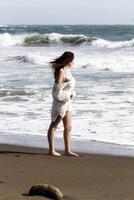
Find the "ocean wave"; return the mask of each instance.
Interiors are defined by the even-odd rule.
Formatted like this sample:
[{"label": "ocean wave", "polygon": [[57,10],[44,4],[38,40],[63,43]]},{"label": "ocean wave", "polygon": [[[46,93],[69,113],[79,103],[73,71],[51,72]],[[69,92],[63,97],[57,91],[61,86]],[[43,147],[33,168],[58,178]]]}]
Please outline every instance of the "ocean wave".
[{"label": "ocean wave", "polygon": [[119,48],[126,47],[130,47],[134,46],[134,39],[127,41],[110,41],[98,38],[98,39],[93,42],[92,45],[95,46],[99,47],[112,48]]},{"label": "ocean wave", "polygon": [[8,33],[2,33],[4,34],[0,34],[0,46],[14,46],[23,44],[23,37],[19,35],[12,35]]},{"label": "ocean wave", "polygon": [[52,45],[56,45],[67,44],[76,45],[86,43],[90,43],[94,40],[96,40],[96,38],[93,38],[87,37],[84,35],[74,35],[70,34],[68,35],[55,33],[52,33],[48,34],[37,34],[30,36],[26,37],[24,40],[24,44],[29,45],[35,45],[33,44],[41,45],[45,45],[47,44]]},{"label": "ocean wave", "polygon": [[126,41],[111,41],[100,38],[93,37],[89,37],[82,34],[61,34],[57,33],[41,34],[35,34],[37,33],[30,34],[26,34],[14,35],[7,33],[2,33],[4,34],[0,34],[0,46],[18,46],[16,45],[25,46],[40,46],[66,45],[87,45],[100,48],[115,48],[130,47],[134,46],[134,39]]},{"label": "ocean wave", "polygon": [[54,45],[69,44],[73,45],[77,45],[86,43],[90,43],[95,40],[96,40],[96,38],[90,37],[85,37],[87,36],[80,34],[82,35],[64,34],[53,33],[47,34],[31,34],[23,35],[25,34],[19,35],[12,35],[8,33],[2,33],[4,34],[0,34],[0,46],[14,46],[18,45],[33,46],[39,46]]},{"label": "ocean wave", "polygon": [[29,63],[33,64],[34,63],[32,58],[30,58],[26,55],[21,55],[23,56],[19,56],[7,57],[9,58],[4,61],[15,61],[22,62]]},{"label": "ocean wave", "polygon": [[44,55],[39,55],[32,53],[34,54],[30,53],[32,54],[24,55],[12,56],[8,56],[8,58],[4,60],[7,62],[7,61],[11,62],[10,61],[12,62],[13,61],[21,63],[35,64],[40,65],[45,65],[49,59],[48,58],[46,62],[46,57],[45,59]]},{"label": "ocean wave", "polygon": [[11,96],[28,96],[35,95],[35,92],[34,91],[20,90],[0,90],[0,97]]}]

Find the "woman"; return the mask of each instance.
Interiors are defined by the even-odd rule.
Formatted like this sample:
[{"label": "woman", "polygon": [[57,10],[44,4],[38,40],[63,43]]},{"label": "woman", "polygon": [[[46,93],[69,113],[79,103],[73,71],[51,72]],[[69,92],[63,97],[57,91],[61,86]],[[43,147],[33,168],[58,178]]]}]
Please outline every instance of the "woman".
[{"label": "woman", "polygon": [[53,100],[51,112],[51,122],[48,131],[48,132],[49,154],[52,155],[56,156],[60,156],[61,154],[57,152],[56,151],[54,145],[54,135],[57,128],[60,122],[63,121],[64,129],[64,134],[65,154],[67,156],[78,156],[78,154],[71,152],[70,145],[71,134],[72,124],[72,107],[71,103],[76,93],[74,90],[75,82],[75,80],[72,75],[70,70],[73,64],[74,59],[74,55],[72,52],[66,51],[61,56],[50,62],[50,67],[53,71],[55,81],[54,82],[52,94],[53,98]]}]

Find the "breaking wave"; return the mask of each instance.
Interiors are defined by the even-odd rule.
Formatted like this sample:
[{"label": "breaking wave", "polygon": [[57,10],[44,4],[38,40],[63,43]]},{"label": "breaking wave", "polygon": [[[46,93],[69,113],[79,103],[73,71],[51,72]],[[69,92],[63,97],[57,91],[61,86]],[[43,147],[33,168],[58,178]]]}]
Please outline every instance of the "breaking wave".
[{"label": "breaking wave", "polygon": [[71,35],[73,34],[68,35],[62,34],[52,33],[50,34],[43,34],[45,35],[39,34],[33,35],[25,38],[24,43],[25,44],[29,44],[27,45],[34,44],[42,45],[49,44],[51,45],[56,44],[68,44],[75,45],[91,43],[93,41],[97,39],[95,38],[86,37],[85,35]]},{"label": "breaking wave", "polygon": [[74,35],[76,34],[60,34],[56,33],[42,34],[35,34],[37,33],[31,34],[14,35],[7,33],[2,33],[4,34],[0,34],[0,46],[14,46],[18,45],[23,46],[40,46],[66,45],[86,45],[103,48],[115,48],[130,47],[134,46],[134,39],[126,41],[111,41],[99,38],[93,37],[89,37],[82,34]]}]

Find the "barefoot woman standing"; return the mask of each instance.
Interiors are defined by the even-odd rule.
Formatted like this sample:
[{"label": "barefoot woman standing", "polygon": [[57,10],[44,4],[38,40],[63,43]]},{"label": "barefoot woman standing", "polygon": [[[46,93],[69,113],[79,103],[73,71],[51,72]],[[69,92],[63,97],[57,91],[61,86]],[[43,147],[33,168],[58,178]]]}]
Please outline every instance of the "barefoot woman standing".
[{"label": "barefoot woman standing", "polygon": [[61,154],[57,152],[56,151],[54,145],[54,138],[55,132],[60,122],[63,121],[64,131],[64,133],[65,155],[70,156],[79,156],[75,153],[71,152],[70,146],[71,140],[72,120],[72,101],[75,95],[74,87],[75,85],[75,80],[73,76],[72,75],[70,70],[73,64],[74,59],[74,55],[72,52],[66,51],[61,56],[50,62],[50,68],[53,70],[54,78],[55,79],[52,92],[53,100],[51,112],[51,122],[48,131],[49,152],[50,155],[60,156]]}]

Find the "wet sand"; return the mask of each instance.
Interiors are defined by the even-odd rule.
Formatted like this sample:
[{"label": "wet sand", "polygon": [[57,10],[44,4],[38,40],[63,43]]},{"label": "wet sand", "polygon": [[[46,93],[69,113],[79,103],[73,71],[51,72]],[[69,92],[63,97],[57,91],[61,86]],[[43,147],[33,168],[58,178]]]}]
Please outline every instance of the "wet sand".
[{"label": "wet sand", "polygon": [[27,147],[8,145],[4,145],[0,144],[0,200],[27,200],[34,199],[38,200],[43,199],[48,199],[40,196],[28,196],[28,192],[30,188],[33,184],[44,183],[51,184],[56,186],[60,189],[64,196],[64,199],[73,200],[134,200],[134,158],[128,157],[110,156],[102,155],[80,154],[80,157],[67,157],[63,155],[60,157],[56,157],[47,155],[47,150],[38,148]]}]

